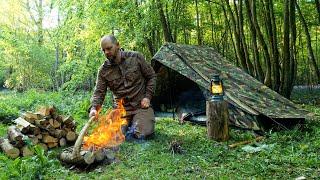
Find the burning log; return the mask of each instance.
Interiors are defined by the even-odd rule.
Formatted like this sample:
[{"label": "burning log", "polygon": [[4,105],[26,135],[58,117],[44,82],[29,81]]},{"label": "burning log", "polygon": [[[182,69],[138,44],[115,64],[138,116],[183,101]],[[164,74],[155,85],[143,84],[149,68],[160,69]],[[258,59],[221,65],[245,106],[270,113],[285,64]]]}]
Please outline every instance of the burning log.
[{"label": "burning log", "polygon": [[[96,117],[91,117],[89,120],[82,129],[78,137],[72,150],[71,152],[69,149],[67,149],[61,153],[60,158],[63,161],[67,163],[77,164],[81,162],[85,162],[84,159],[84,157],[80,154],[80,150],[82,145],[83,139],[84,136],[87,131],[87,130],[94,119]],[[67,139],[68,141],[68,138]]]},{"label": "burning log", "polygon": [[8,139],[4,138],[0,138],[0,146],[3,152],[8,156],[12,158],[15,158],[19,156],[20,152],[18,148],[13,147],[10,143]]},{"label": "burning log", "polygon": [[94,152],[88,151],[83,151],[79,154],[81,155],[81,153],[85,152],[84,155],[82,155],[86,164],[91,164],[95,161],[95,157]]}]

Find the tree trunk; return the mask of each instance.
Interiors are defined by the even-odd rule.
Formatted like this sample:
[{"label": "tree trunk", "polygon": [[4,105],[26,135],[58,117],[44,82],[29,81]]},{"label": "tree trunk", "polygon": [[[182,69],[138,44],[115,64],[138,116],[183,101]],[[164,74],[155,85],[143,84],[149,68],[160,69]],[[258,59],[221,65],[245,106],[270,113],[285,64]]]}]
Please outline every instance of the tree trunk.
[{"label": "tree trunk", "polygon": [[270,46],[270,51],[272,56],[271,61],[271,75],[273,80],[272,83],[272,89],[278,92],[279,91],[280,81],[280,70],[279,57],[279,53],[277,43],[277,36],[275,20],[273,8],[273,1],[271,0],[265,0],[265,7],[266,23],[267,33]]},{"label": "tree trunk", "polygon": [[268,51],[268,47],[264,39],[263,35],[261,31],[257,20],[256,9],[256,0],[250,0],[251,4],[252,11],[252,15],[253,23],[255,27],[260,44],[261,45],[263,49],[264,57],[266,64],[266,71],[265,75],[264,84],[269,87],[271,87],[271,67],[270,56]]},{"label": "tree trunk", "polygon": [[243,26],[244,26],[243,21],[243,14],[242,10],[243,8],[242,1],[238,1],[238,11],[239,9],[238,18],[238,24],[240,39],[241,39],[241,43],[243,50],[245,58],[246,65],[248,70],[248,73],[251,75],[253,75],[253,66],[250,60],[249,54],[248,50],[244,33]]},{"label": "tree trunk", "polygon": [[257,35],[256,30],[253,23],[251,10],[249,1],[243,1],[245,2],[249,24],[250,29],[252,37],[252,42],[253,50],[254,62],[255,72],[255,76],[259,81],[263,82],[264,78],[264,73],[262,69],[259,57],[259,54],[257,42]]},{"label": "tree trunk", "polygon": [[168,42],[173,42],[173,40],[170,30],[167,19],[166,18],[164,13],[163,8],[161,1],[162,0],[157,0],[156,3],[157,3],[158,11],[162,27],[164,35],[165,41]]},{"label": "tree trunk", "polygon": [[319,69],[317,65],[316,58],[315,58],[311,43],[311,37],[309,31],[308,26],[303,15],[299,6],[297,2],[296,4],[296,8],[299,15],[300,20],[306,36],[307,50],[308,48],[309,59],[315,72],[315,74],[317,78],[317,83],[320,84],[320,73]]},{"label": "tree trunk", "polygon": [[318,16],[319,26],[320,24],[320,1],[319,0],[315,0],[316,9],[317,9]]},{"label": "tree trunk", "polygon": [[[215,46],[214,33],[214,20],[212,11],[211,2],[212,1],[208,1],[209,5],[208,3],[209,8],[210,20],[211,24],[210,22],[211,28],[211,41],[213,46]],[[218,47],[217,49],[219,49]]]},{"label": "tree trunk", "polygon": [[198,0],[195,0],[196,10],[196,17],[197,29],[197,33],[198,45],[202,45],[202,38],[201,33],[200,22],[200,18],[198,4]]},{"label": "tree trunk", "polygon": [[231,20],[232,28],[234,36],[236,52],[238,60],[239,59],[241,66],[242,67],[244,71],[248,73],[248,69],[246,63],[245,57],[241,47],[241,43],[240,36],[237,29],[237,23],[231,8],[229,2],[229,0],[224,0],[224,4],[225,3],[227,7],[227,11]]},{"label": "tree trunk", "polygon": [[291,68],[291,60],[290,41],[290,3],[289,1],[291,0],[285,0],[284,5],[284,18],[283,37],[283,51],[282,49],[283,55],[282,74],[281,80],[280,93],[281,94],[287,98],[291,97],[290,96],[290,84],[291,78],[290,80]]}]

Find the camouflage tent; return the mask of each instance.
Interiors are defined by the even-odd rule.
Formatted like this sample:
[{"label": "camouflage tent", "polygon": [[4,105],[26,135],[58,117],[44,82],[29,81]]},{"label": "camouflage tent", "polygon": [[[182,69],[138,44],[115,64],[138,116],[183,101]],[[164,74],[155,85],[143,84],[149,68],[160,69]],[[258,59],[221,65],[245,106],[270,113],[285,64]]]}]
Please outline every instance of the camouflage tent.
[{"label": "camouflage tent", "polygon": [[[284,124],[288,124],[299,121],[304,120],[307,114],[304,110],[297,108],[295,104],[290,101],[269,88],[239,68],[236,67],[212,48],[206,47],[186,45],[182,45],[171,43],[166,43],[160,49],[153,58],[153,66],[158,75],[156,95],[154,98],[154,104],[155,110],[168,111],[177,113],[180,119],[193,117],[197,115],[205,115],[205,99],[209,96],[210,82],[211,77],[215,74],[220,74],[220,78],[222,78],[225,89],[225,98],[229,105],[230,120],[232,125],[245,128],[260,130],[264,127],[276,124],[282,127]],[[184,112],[179,113],[182,108]]]}]

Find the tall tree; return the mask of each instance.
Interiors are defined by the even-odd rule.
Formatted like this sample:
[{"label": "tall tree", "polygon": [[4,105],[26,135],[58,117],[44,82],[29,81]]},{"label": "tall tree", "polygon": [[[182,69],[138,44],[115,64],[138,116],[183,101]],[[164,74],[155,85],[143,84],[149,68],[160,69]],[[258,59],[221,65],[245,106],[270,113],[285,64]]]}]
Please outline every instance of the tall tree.
[{"label": "tall tree", "polygon": [[318,21],[320,25],[320,1],[319,0],[315,0],[315,5],[317,10],[318,16]]},{"label": "tall tree", "polygon": [[282,74],[280,90],[280,94],[288,98],[290,98],[291,92],[293,87],[293,83],[295,79],[296,71],[296,60],[295,53],[296,55],[295,42],[296,38],[295,25],[295,0],[285,0],[284,5],[284,19],[283,36],[284,34],[283,41],[283,55]]},{"label": "tall tree", "polygon": [[299,15],[300,20],[306,36],[306,40],[308,52],[308,56],[312,66],[315,72],[315,74],[317,78],[317,81],[320,85],[320,72],[318,67],[317,64],[316,58],[315,58],[311,43],[311,37],[310,35],[308,26],[306,21],[301,11],[300,7],[297,2],[296,4],[296,8]]},{"label": "tall tree", "polygon": [[273,8],[273,0],[265,0],[264,6],[265,8],[266,26],[266,30],[269,43],[269,46],[271,58],[271,71],[272,81],[272,89],[276,91],[279,91],[280,83],[280,72],[279,55],[277,39],[277,34],[275,20]]},{"label": "tall tree", "polygon": [[170,30],[169,24],[164,12],[163,7],[161,0],[156,0],[158,11],[162,27],[164,35],[165,41],[169,42],[173,42],[172,34]]},{"label": "tall tree", "polygon": [[[226,5],[226,10],[228,13],[229,17],[231,21],[231,29],[232,27],[235,42],[235,46],[237,58],[239,59],[241,66],[246,72],[250,72],[249,71],[247,67],[246,61],[243,50],[241,43],[241,40],[239,32],[237,26],[237,22],[234,14],[232,11],[231,7],[229,3],[229,0],[222,0],[222,3]],[[238,12],[236,11],[235,11],[236,13]]]},{"label": "tall tree", "polygon": [[258,22],[256,8],[256,0],[250,0],[252,11],[252,17],[254,26],[256,30],[258,39],[259,39],[259,43],[261,46],[263,50],[264,57],[266,69],[265,71],[265,75],[264,84],[269,87],[273,86],[272,85],[271,72],[271,66],[270,55],[268,49],[268,47],[265,41],[259,25]]},{"label": "tall tree", "polygon": [[250,2],[248,1],[244,1],[245,3],[247,16],[249,24],[249,26],[252,38],[251,38],[253,49],[253,55],[255,72],[255,76],[259,81],[263,82],[264,78],[264,73],[261,66],[260,60],[258,47],[257,40],[257,32],[254,25],[252,17],[253,17],[251,11],[253,10],[250,5]]}]

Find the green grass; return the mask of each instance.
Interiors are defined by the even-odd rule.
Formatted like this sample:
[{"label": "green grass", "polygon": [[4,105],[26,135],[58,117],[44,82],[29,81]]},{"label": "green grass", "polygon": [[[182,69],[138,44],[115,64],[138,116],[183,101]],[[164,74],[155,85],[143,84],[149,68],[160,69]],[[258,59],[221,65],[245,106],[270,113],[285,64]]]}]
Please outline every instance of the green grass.
[{"label": "green grass", "polygon": [[[126,142],[121,145],[117,156],[121,161],[110,165],[101,166],[89,172],[82,172],[71,170],[61,165],[56,157],[62,149],[57,149],[46,154],[38,150],[36,156],[26,158],[10,159],[0,153],[0,179],[33,179],[37,178],[50,179],[145,179],[246,179],[250,178],[263,179],[286,179],[300,177],[313,178],[320,177],[320,132],[319,117],[312,121],[308,121],[303,131],[295,129],[289,131],[267,132],[265,139],[255,145],[266,144],[273,148],[254,153],[245,152],[241,146],[230,150],[226,145],[253,138],[253,132],[232,129],[230,141],[221,143],[208,140],[206,136],[206,127],[188,124],[180,125],[176,120],[168,119],[161,119],[156,122],[156,133],[153,139],[142,142]],[[78,130],[87,118],[86,110],[89,104],[90,93],[81,92],[76,94],[52,93],[30,91],[23,94],[10,93],[0,94],[0,98],[4,100],[0,106],[15,108],[15,111],[24,110],[34,110],[37,106],[45,104],[54,104],[62,113],[73,115],[79,123]],[[175,140],[181,142],[184,153],[180,154],[173,154],[169,148],[169,144]],[[320,116],[320,108],[312,105],[304,105],[309,110]],[[7,124],[0,124],[0,135],[5,135]]]}]

